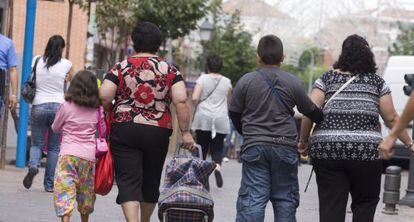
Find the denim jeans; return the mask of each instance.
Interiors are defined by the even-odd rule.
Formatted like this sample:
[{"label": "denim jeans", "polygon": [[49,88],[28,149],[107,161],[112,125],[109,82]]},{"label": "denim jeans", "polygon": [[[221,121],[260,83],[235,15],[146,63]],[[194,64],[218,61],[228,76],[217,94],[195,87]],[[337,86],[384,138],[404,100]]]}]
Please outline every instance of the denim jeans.
[{"label": "denim jeans", "polygon": [[60,105],[59,103],[45,103],[33,106],[31,112],[31,118],[30,122],[31,126],[31,143],[30,154],[29,167],[39,168],[42,155],[42,151],[45,146],[46,142],[46,132],[49,131],[48,142],[47,140],[48,147],[47,160],[45,173],[44,180],[44,187],[47,189],[53,189],[53,186],[55,170],[60,149],[60,134],[54,133],[51,127],[55,117],[55,115]]},{"label": "denim jeans", "polygon": [[263,222],[265,217],[265,209],[269,199],[273,205],[274,215],[274,221],[281,222],[296,222],[296,210],[299,205],[299,189],[297,173],[298,173],[298,158],[297,151],[291,148],[280,145],[258,145],[249,148],[243,152],[241,156],[242,164],[242,176],[241,185],[238,196],[237,205],[237,215],[236,222]]}]

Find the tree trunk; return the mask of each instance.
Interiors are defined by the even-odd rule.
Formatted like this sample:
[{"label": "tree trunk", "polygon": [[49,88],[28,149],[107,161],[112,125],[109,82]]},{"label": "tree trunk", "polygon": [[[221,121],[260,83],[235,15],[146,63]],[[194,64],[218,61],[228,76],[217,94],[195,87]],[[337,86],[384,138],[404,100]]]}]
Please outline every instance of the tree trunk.
[{"label": "tree trunk", "polygon": [[73,10],[74,2],[73,0],[69,0],[69,7],[68,22],[67,29],[66,46],[66,59],[69,59],[70,52],[71,34],[72,28],[72,24]]}]

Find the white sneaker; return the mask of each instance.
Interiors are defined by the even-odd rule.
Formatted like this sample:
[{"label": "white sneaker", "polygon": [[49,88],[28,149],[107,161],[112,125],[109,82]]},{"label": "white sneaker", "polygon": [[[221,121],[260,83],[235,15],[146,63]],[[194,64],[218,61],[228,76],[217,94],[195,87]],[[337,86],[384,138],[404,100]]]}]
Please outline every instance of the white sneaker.
[{"label": "white sneaker", "polygon": [[224,157],[223,160],[223,162],[229,162],[229,159],[226,157]]}]

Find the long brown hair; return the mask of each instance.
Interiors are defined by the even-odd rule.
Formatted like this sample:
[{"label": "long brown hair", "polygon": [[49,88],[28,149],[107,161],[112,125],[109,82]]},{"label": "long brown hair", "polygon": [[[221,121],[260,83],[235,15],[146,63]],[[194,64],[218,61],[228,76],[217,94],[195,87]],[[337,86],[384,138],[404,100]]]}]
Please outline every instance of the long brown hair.
[{"label": "long brown hair", "polygon": [[96,75],[90,71],[86,70],[83,70],[76,73],[70,84],[70,86],[65,97],[65,101],[72,102],[80,106],[92,108],[97,108],[101,105],[100,103],[99,94]]}]

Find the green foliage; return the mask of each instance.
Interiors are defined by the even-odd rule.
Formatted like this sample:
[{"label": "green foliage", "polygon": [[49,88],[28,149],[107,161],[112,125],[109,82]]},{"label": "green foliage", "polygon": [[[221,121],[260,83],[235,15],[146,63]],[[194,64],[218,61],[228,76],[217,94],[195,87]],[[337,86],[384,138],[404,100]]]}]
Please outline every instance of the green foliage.
[{"label": "green foliage", "polygon": [[133,26],[137,22],[136,17],[134,17],[134,13],[138,7],[137,0],[101,0],[96,2],[96,11],[95,13],[97,26],[98,38],[101,46],[103,46],[107,49],[105,55],[106,62],[109,64],[114,64],[115,62],[117,53],[121,47],[123,47],[128,36]]},{"label": "green foliage", "polygon": [[238,13],[233,14],[228,21],[216,22],[219,20],[218,16],[223,17],[219,12],[214,16],[215,24],[224,24],[222,25],[216,25],[212,35],[212,39],[204,44],[207,51],[207,54],[212,53],[220,55],[223,59],[223,68],[221,73],[231,79],[234,85],[243,74],[253,71],[257,65],[256,58],[256,51],[252,44],[252,36],[243,30],[243,27],[240,22],[240,17]]},{"label": "green foliage", "polygon": [[201,0],[175,0],[171,1],[159,0],[139,0],[137,9],[135,12],[136,19],[143,21],[148,21],[157,24],[163,33],[164,41],[168,38],[176,39],[187,35],[191,31],[197,29],[197,22],[211,12],[216,9],[217,5],[213,4],[209,4],[209,1]]},{"label": "green foliage", "polygon": [[[301,79],[305,85],[307,89],[309,85],[309,80],[312,72],[312,68],[310,64],[306,66],[307,67],[303,69],[297,66],[290,64],[282,64],[281,69],[285,71],[295,75],[301,78]],[[328,70],[321,65],[315,64],[314,68],[313,69],[313,74],[312,83],[320,76]]]},{"label": "green foliage", "polygon": [[[176,0],[172,1],[158,0],[101,0],[96,2],[96,19],[98,31],[98,36],[102,45],[109,49],[106,60],[109,64],[113,64],[116,58],[116,54],[120,48],[124,46],[127,37],[131,32],[135,24],[139,21],[149,21],[159,26],[164,35],[164,44],[167,38],[175,39],[186,35],[192,30],[197,29],[197,21],[217,8],[216,0],[211,2],[203,0]],[[83,1],[81,0],[71,0],[74,1]]]},{"label": "green foliage", "polygon": [[[309,65],[308,65],[305,70],[299,73],[299,76],[303,81],[306,85],[308,88],[310,78],[311,76],[312,67]],[[323,66],[317,65],[313,68],[313,72],[312,85],[317,79],[317,78],[321,76],[321,75],[327,71]]]},{"label": "green foliage", "polygon": [[299,59],[299,63],[298,66],[301,70],[305,70],[309,64],[310,66],[312,62],[312,57],[313,55],[314,63],[315,65],[320,64],[322,64],[322,60],[321,55],[322,55],[322,51],[320,48],[316,47],[312,47],[307,50],[303,52],[302,53]]},{"label": "green foliage", "polygon": [[101,33],[109,32],[116,29],[120,31],[119,35],[124,35],[130,31],[137,20],[133,15],[136,10],[138,5],[136,0],[101,0],[96,2],[96,19],[98,30]]},{"label": "green foliage", "polygon": [[[323,67],[322,50],[316,47],[312,47],[307,50],[303,51],[299,59],[298,65],[287,64],[283,64],[281,68],[281,69],[285,71],[296,75],[301,78],[304,83],[306,88],[310,87],[309,86],[309,81],[311,77],[313,70],[313,77],[311,81],[312,83],[321,75],[325,72],[327,71],[325,67]],[[312,70],[312,56],[311,52],[313,53],[314,59],[314,66]]]},{"label": "green foliage", "polygon": [[412,25],[405,25],[399,22],[398,26],[401,33],[397,38],[396,42],[392,44],[392,46],[388,49],[391,55],[414,55],[414,26]]},{"label": "green foliage", "polygon": [[281,67],[281,69],[292,74],[299,76],[301,76],[302,71],[301,70],[300,68],[294,65],[290,64],[282,64]]},{"label": "green foliage", "polygon": [[121,35],[129,32],[137,21],[147,21],[152,22],[160,28],[164,35],[165,39],[170,38],[174,39],[185,36],[192,30],[197,29],[197,21],[204,17],[218,6],[215,4],[209,4],[209,2],[204,0],[176,0],[172,1],[158,0],[101,0],[97,2],[97,8],[96,12],[98,27],[100,31],[107,31],[116,28],[122,32]]}]

